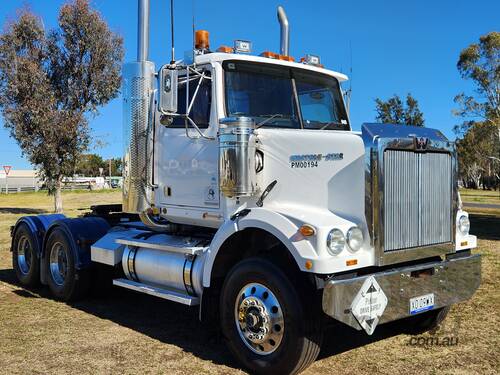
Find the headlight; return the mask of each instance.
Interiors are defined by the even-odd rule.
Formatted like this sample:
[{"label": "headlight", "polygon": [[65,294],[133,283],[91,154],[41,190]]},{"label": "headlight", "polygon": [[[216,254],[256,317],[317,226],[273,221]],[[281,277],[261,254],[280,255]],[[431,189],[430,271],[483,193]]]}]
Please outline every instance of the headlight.
[{"label": "headlight", "polygon": [[349,247],[352,251],[358,251],[361,247],[363,244],[363,234],[360,228],[358,227],[354,227],[350,228],[346,235],[347,243]]},{"label": "headlight", "polygon": [[470,227],[470,223],[469,219],[466,215],[462,215],[459,219],[458,224],[458,228],[461,234],[465,236],[468,235]]},{"label": "headlight", "polygon": [[342,231],[338,229],[332,229],[329,233],[327,237],[327,248],[330,254],[333,255],[337,255],[344,249],[345,245],[345,239],[344,235]]}]

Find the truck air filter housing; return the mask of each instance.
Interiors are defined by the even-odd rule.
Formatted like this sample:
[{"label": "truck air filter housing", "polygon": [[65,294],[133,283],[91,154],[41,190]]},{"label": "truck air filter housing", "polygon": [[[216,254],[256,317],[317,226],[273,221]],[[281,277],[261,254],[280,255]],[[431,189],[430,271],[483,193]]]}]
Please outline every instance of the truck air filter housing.
[{"label": "truck air filter housing", "polygon": [[256,194],[258,190],[257,186],[256,167],[256,141],[254,133],[255,127],[255,123],[253,119],[249,117],[231,117],[220,120],[219,139],[219,169],[220,175],[219,182],[221,192],[227,197],[236,197],[251,196]]}]

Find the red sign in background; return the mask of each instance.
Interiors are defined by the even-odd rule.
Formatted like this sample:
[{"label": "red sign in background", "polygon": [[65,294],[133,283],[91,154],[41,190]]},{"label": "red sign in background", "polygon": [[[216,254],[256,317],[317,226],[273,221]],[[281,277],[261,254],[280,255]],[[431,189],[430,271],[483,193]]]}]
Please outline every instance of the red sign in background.
[{"label": "red sign in background", "polygon": [[8,175],[12,167],[10,166],[3,166],[4,172],[5,170],[6,175]]}]

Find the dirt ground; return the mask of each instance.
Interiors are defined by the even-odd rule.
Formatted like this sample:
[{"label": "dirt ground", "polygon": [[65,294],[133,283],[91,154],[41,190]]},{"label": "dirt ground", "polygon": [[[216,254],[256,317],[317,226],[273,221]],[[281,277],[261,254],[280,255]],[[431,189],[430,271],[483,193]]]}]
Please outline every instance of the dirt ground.
[{"label": "dirt ground", "polygon": [[[38,194],[15,194],[0,197],[0,372],[4,374],[160,374],[226,374],[243,373],[226,349],[223,342],[209,326],[202,325],[197,318],[197,310],[166,301],[116,288],[103,296],[72,304],[64,304],[51,299],[47,289],[25,290],[17,284],[11,263],[9,228],[20,216],[48,212],[52,209],[52,200],[39,192]],[[372,337],[339,325],[325,331],[326,338],[320,358],[304,373],[309,374],[369,374],[384,373],[494,374],[500,372],[500,314],[498,310],[500,306],[500,215],[474,215],[472,219],[472,232],[480,234],[479,247],[475,252],[483,254],[483,279],[480,289],[470,301],[454,306],[443,326],[434,333],[414,337],[403,334],[401,324],[391,324],[378,327]],[[64,193],[65,214],[76,216],[91,204],[120,202],[120,192]]]}]

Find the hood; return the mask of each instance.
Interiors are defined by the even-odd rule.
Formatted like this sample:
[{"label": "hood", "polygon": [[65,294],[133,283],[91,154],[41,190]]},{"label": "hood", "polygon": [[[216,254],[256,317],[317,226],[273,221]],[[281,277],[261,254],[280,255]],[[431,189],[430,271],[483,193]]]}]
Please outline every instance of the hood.
[{"label": "hood", "polygon": [[[258,129],[256,133],[258,137],[258,147],[264,154],[264,166],[261,184],[262,189],[276,179],[277,184],[264,202],[268,207],[272,205],[273,209],[286,215],[293,211],[303,217],[315,217],[319,220],[328,221],[332,214],[364,226],[365,221],[364,200],[365,189],[364,184],[364,145],[360,136],[351,132],[327,130]],[[317,225],[327,225],[329,223],[321,222]]]}]

